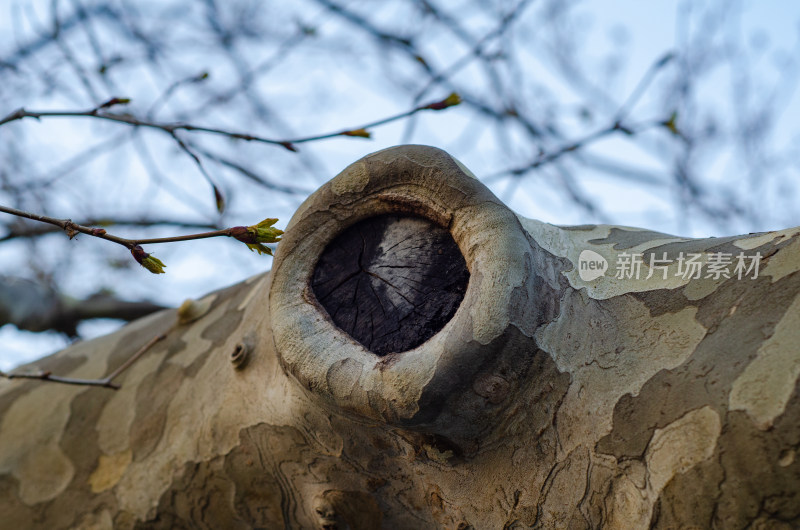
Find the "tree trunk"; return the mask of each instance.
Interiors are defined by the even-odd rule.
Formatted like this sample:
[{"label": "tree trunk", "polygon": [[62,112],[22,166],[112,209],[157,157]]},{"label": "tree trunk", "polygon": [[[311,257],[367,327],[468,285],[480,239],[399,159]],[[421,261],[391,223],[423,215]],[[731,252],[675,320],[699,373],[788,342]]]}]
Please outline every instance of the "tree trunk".
[{"label": "tree trunk", "polygon": [[517,217],[452,157],[431,147],[405,146],[376,153],[353,164],[309,198],[290,222],[271,272],[172,310],[145,317],[106,337],[74,346],[36,364],[58,375],[100,379],[156,335],[167,335],[120,377],[121,390],[31,381],[0,381],[0,519],[7,528],[557,528],[792,528],[800,525],[800,395],[797,384],[800,367],[800,229],[736,237],[691,240],[632,228],[607,226],[560,227]]}]

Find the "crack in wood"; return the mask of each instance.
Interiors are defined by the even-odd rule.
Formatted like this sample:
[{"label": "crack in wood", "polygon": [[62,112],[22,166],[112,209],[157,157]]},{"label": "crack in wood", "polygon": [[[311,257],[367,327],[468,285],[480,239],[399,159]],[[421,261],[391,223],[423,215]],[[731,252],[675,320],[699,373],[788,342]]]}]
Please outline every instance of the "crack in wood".
[{"label": "crack in wood", "polygon": [[420,345],[434,335],[452,318],[464,296],[469,278],[465,260],[449,232],[426,219],[404,215],[383,215],[364,220],[348,228],[329,243],[317,263],[312,280],[313,293],[336,325],[375,354],[382,356],[389,353],[406,351]]}]

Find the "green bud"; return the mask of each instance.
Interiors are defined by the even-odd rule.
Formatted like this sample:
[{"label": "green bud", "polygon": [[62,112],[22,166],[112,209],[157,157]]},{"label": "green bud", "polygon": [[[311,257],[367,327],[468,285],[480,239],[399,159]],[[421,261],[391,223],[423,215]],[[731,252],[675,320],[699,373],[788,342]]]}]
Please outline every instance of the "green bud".
[{"label": "green bud", "polygon": [[280,237],[279,236],[283,234],[282,230],[272,227],[279,220],[274,218],[268,218],[263,220],[258,224],[247,227],[248,233],[253,236],[258,243],[276,243],[280,241]]},{"label": "green bud", "polygon": [[131,99],[127,98],[114,97],[108,100],[97,107],[97,109],[104,109],[112,107],[118,105],[124,105],[130,103]]},{"label": "green bud", "polygon": [[251,251],[255,251],[260,255],[262,254],[273,255],[272,250],[268,247],[259,243],[252,244],[248,243],[246,245]]},{"label": "green bud", "polygon": [[366,138],[371,138],[371,133],[363,128],[358,129],[350,130],[339,133],[344,136],[348,136]]},{"label": "green bud", "polygon": [[681,136],[681,133],[677,126],[677,120],[678,116],[677,111],[674,111],[668,120],[661,124],[666,128],[673,134],[677,136]]},{"label": "green bud", "polygon": [[162,270],[167,266],[163,262],[151,255],[149,255],[143,259],[141,263],[142,266],[152,273],[157,274],[162,274],[166,271]]},{"label": "green bud", "polygon": [[446,98],[445,98],[444,102],[448,107],[453,106],[459,105],[462,101],[462,100],[459,94],[455,92],[453,92]]},{"label": "green bud", "polygon": [[245,243],[250,250],[262,254],[273,255],[272,249],[262,244],[265,243],[275,243],[279,242],[283,231],[272,226],[279,220],[274,218],[269,218],[263,220],[256,225],[245,227],[241,226],[231,227],[229,235],[241,242]]},{"label": "green bud", "polygon": [[440,101],[429,104],[420,108],[424,109],[437,110],[442,110],[454,106],[459,105],[462,101],[461,97],[455,92],[452,92],[449,96],[444,99]]},{"label": "green bud", "polygon": [[219,189],[214,185],[213,189],[215,200],[215,204],[217,209],[219,213],[223,213],[225,209],[225,201],[224,197]]}]

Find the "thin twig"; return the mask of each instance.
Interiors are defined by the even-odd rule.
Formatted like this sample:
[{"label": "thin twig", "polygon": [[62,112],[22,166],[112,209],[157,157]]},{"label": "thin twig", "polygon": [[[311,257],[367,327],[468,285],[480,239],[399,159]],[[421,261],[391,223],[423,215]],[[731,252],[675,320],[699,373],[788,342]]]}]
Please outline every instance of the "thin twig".
[{"label": "thin twig", "polygon": [[199,156],[179,137],[177,133],[173,131],[170,135],[173,138],[180,148],[183,151],[194,161],[200,172],[205,179],[211,186],[214,193],[216,206],[219,213],[223,213],[225,204],[221,191],[210,174],[208,173]]},{"label": "thin twig", "polygon": [[637,85],[628,97],[626,101],[621,105],[616,114],[615,121],[619,122],[623,120],[645,92],[655,77],[657,73],[661,70],[673,60],[676,55],[672,52],[668,52],[657,60],[650,66]]},{"label": "thin twig", "polygon": [[[460,101],[460,97],[452,93],[451,96],[442,100],[418,106],[410,110],[385,118],[371,122],[362,126],[331,133],[294,139],[287,142],[291,144],[296,144],[314,141],[331,138],[339,136],[362,136],[359,134],[352,134],[356,131],[362,131],[366,132],[370,129],[409,117],[423,110],[443,110],[448,107],[457,105]],[[455,99],[450,99],[455,95]],[[367,134],[363,136],[369,137]]]},{"label": "thin twig", "polygon": [[665,121],[656,120],[632,126],[624,125],[620,122],[615,122],[607,127],[594,132],[572,142],[566,144],[548,153],[540,153],[533,161],[526,165],[508,169],[489,175],[484,179],[487,183],[507,176],[521,176],[540,167],[553,162],[559,159],[565,155],[579,150],[594,142],[618,132],[621,132],[629,136],[650,128],[665,126]]},{"label": "thin twig", "polygon": [[10,380],[17,379],[33,379],[52,382],[75,385],[92,386],[98,386],[115,389],[120,389],[119,385],[108,383],[102,380],[94,380],[62,377],[53,375],[49,372],[12,374],[0,371],[0,377],[4,377]]},{"label": "thin twig", "polygon": [[[503,35],[529,4],[531,0],[520,0],[506,15],[502,17],[496,27],[482,37],[471,42],[463,30],[456,32],[466,44],[470,45],[471,49],[446,68],[435,74],[414,96],[415,101],[420,100],[430,88],[444,80],[451,78],[454,74],[469,64],[475,59],[484,58],[484,50],[489,42]],[[426,1],[424,5],[436,15],[441,20],[443,15]]]},{"label": "thin twig", "polygon": [[[130,250],[132,257],[146,269],[155,274],[164,273],[165,264],[150,254],[145,252],[140,245],[147,244],[168,243],[195,240],[222,236],[234,238],[246,244],[251,251],[255,251],[261,254],[272,254],[272,250],[262,243],[277,243],[280,239],[281,231],[272,227],[278,219],[266,219],[255,225],[247,227],[243,226],[235,226],[230,228],[195,234],[159,238],[137,239],[129,239],[108,234],[106,230],[101,228],[94,228],[77,224],[68,219],[60,219],[28,212],[0,205],[0,212],[7,213],[18,216],[57,226],[64,230],[70,239],[79,233],[85,234],[107,240],[121,245]],[[218,203],[222,200],[221,195],[217,197]]]},{"label": "thin twig", "polygon": [[313,190],[290,184],[275,182],[257,173],[253,170],[246,167],[242,164],[227,157],[215,153],[207,149],[195,145],[191,145],[194,151],[200,154],[211,161],[235,171],[252,181],[265,188],[283,193],[306,196],[310,194]]},{"label": "thin twig", "polygon": [[140,119],[128,114],[122,114],[106,112],[100,112],[97,108],[86,111],[31,111],[21,108],[0,120],[0,126],[10,122],[28,118],[38,119],[52,117],[93,118],[131,125],[137,127],[158,129],[172,135],[178,130],[194,131],[227,136],[231,138],[283,146],[291,150],[291,146],[282,141],[253,135],[220,129],[199,126],[183,123],[161,123]]},{"label": "thin twig", "polygon": [[129,114],[114,113],[104,110],[110,107],[129,102],[124,98],[114,98],[99,106],[85,111],[31,111],[21,108],[0,119],[0,126],[8,123],[26,118],[34,118],[38,120],[51,117],[84,118],[92,118],[127,124],[133,126],[160,130],[167,133],[185,149],[185,144],[176,137],[176,131],[181,130],[227,136],[234,139],[257,142],[281,146],[292,151],[296,151],[294,144],[304,143],[341,136],[369,136],[358,134],[351,134],[355,131],[363,131],[402,119],[424,110],[442,110],[454,104],[443,105],[446,99],[415,107],[407,111],[357,127],[345,129],[335,132],[286,140],[273,139],[246,133],[185,123],[164,123],[138,118]]},{"label": "thin twig", "polygon": [[55,375],[48,371],[36,373],[23,373],[17,374],[0,371],[0,377],[4,377],[10,380],[15,379],[33,379],[74,385],[89,386],[98,386],[117,390],[122,387],[118,384],[113,383],[113,380],[126,370],[157,343],[166,338],[167,334],[159,334],[155,336],[138,350],[126,361],[105,378],[99,379],[84,379],[64,377]]},{"label": "thin twig", "polygon": [[103,379],[107,386],[111,386],[113,380],[126,370],[151,348],[157,343],[166,338],[167,334],[159,334],[155,336],[138,350],[124,363]]},{"label": "thin twig", "polygon": [[129,249],[142,244],[151,244],[168,243],[201,239],[224,236],[232,237],[231,228],[217,230],[194,234],[159,238],[131,239],[115,236],[106,232],[105,229],[86,226],[75,223],[68,219],[60,219],[28,212],[5,206],[0,205],[0,211],[9,214],[57,226],[66,232],[71,239],[76,233],[80,233],[114,242]]},{"label": "thin twig", "polygon": [[[170,219],[127,219],[99,216],[85,222],[85,226],[120,226],[139,227],[170,226],[196,230],[201,229],[209,230],[219,228],[213,224],[198,222],[186,222]],[[14,239],[35,238],[61,232],[61,227],[24,223],[20,225],[8,225],[4,227],[9,231],[4,235],[0,237],[0,243]]]}]

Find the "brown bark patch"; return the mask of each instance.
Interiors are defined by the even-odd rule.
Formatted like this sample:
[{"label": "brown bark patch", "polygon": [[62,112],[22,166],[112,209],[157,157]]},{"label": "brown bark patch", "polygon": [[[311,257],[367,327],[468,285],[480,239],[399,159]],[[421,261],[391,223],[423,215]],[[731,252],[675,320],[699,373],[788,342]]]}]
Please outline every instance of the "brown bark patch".
[{"label": "brown bark patch", "polygon": [[[756,280],[729,280],[698,302],[697,320],[709,331],[686,362],[673,370],[662,370],[646,383],[637,396],[624,395],[615,406],[612,432],[599,441],[596,448],[599,452],[613,455],[619,459],[641,457],[655,428],[662,428],[681,416],[687,411],[709,405],[724,417],[733,383],[756,355],[760,346],[772,333],[775,325],[783,316],[800,290],[800,274],[792,274],[772,284],[768,277],[760,277]],[[730,312],[733,306],[738,307],[734,313]],[[649,299],[648,304],[655,303],[655,299]],[[651,311],[658,312],[651,306]]]},{"label": "brown bark patch", "polygon": [[587,242],[598,245],[613,244],[614,250],[627,250],[653,240],[677,238],[676,236],[645,230],[628,230],[615,227],[611,229],[607,237],[600,239],[594,239]]},{"label": "brown bark patch", "polygon": [[153,452],[164,433],[169,405],[179,388],[184,378],[183,370],[174,364],[166,363],[160,367],[158,372],[148,375],[141,383],[137,389],[137,400],[136,415],[130,431],[131,447],[133,454],[133,460],[137,462],[144,459]]},{"label": "brown bark patch", "polygon": [[778,418],[773,428],[767,432],[760,430],[744,412],[736,411],[730,412],[714,456],[683,474],[676,475],[665,487],[658,501],[652,523],[652,528],[684,528],[693,524],[708,528],[797,528],[800,523],[800,462],[795,461],[785,466],[781,457],[788,451],[794,451],[800,444],[800,426],[796,420],[800,415],[800,393],[795,386],[795,392],[782,416]]},{"label": "brown bark patch", "polygon": [[315,511],[319,528],[327,530],[332,529],[346,528],[354,530],[368,530],[381,528],[382,514],[376,501],[368,493],[354,491],[327,490],[315,501]]},{"label": "brown bark patch", "polygon": [[138,523],[136,528],[149,529],[218,529],[243,530],[253,528],[251,524],[240,519],[234,511],[231,500],[235,486],[222,470],[223,459],[219,458],[206,462],[185,464],[182,471],[160,499],[157,514],[154,519]]}]

